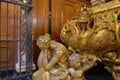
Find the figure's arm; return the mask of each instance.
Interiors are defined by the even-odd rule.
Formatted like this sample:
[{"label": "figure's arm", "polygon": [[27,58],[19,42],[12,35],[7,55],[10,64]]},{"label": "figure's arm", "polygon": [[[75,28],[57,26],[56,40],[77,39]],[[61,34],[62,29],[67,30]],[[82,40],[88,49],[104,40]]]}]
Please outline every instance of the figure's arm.
[{"label": "figure's arm", "polygon": [[38,58],[37,63],[37,64],[39,68],[43,68],[42,62],[43,60],[43,53],[44,55],[43,50],[41,50],[41,51]]},{"label": "figure's arm", "polygon": [[[60,59],[63,55],[63,51],[62,50],[60,51],[61,50],[57,51],[56,52],[53,56],[50,61],[49,60],[47,65],[46,63],[45,69],[47,70],[51,70],[54,66]],[[52,54],[53,54],[53,53],[52,52]]]},{"label": "figure's arm", "polygon": [[43,63],[44,68],[45,70],[45,67],[48,63],[48,57],[47,56],[49,55],[49,51],[50,50],[46,49],[44,51],[42,63]]},{"label": "figure's arm", "polygon": [[95,56],[91,56],[92,59],[89,59],[88,57],[88,62],[85,63],[85,65],[83,65],[83,71],[87,71],[96,65],[96,61],[101,61],[101,59],[99,57]]},{"label": "figure's arm", "polygon": [[95,66],[96,62],[94,61],[90,61],[88,64],[84,65],[83,66],[83,71],[87,71],[93,67]]},{"label": "figure's arm", "polygon": [[82,69],[76,70],[72,69],[74,68],[69,68],[69,73],[70,71],[71,76],[76,77],[82,77],[83,73],[83,70]]}]

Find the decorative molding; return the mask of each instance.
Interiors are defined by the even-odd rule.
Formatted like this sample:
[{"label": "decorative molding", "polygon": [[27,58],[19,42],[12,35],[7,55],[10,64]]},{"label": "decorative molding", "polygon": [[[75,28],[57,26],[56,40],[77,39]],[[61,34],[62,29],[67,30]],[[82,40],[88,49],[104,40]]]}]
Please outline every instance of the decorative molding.
[{"label": "decorative molding", "polygon": [[101,4],[105,3],[105,0],[92,0],[90,1],[92,6],[93,5]]},{"label": "decorative molding", "polygon": [[108,10],[110,9],[114,9],[115,8],[120,7],[120,1],[118,0],[113,0],[115,1],[111,1],[107,3],[99,5],[93,6],[91,9],[93,13],[95,13]]},{"label": "decorative molding", "polygon": [[89,4],[90,6],[90,3],[91,5],[90,0],[77,0],[75,1],[82,2],[88,5]]},{"label": "decorative molding", "polygon": [[[21,65],[18,63],[17,63],[15,67],[15,68],[18,73],[21,72],[25,72],[26,71],[26,65],[19,66]],[[32,66],[27,66],[28,67],[29,67],[33,70],[37,69],[36,68],[35,64],[33,62]]]}]

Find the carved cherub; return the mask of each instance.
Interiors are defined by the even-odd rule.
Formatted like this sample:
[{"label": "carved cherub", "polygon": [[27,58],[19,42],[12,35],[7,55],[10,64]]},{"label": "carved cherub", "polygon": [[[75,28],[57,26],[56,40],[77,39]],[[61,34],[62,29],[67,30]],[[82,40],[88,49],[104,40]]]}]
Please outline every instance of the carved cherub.
[{"label": "carved cherub", "polygon": [[68,70],[68,72],[69,72],[71,76],[71,80],[85,80],[83,75],[84,73],[84,71],[82,67],[81,62],[82,56],[79,55],[81,54],[74,53],[69,57],[70,67]]}]

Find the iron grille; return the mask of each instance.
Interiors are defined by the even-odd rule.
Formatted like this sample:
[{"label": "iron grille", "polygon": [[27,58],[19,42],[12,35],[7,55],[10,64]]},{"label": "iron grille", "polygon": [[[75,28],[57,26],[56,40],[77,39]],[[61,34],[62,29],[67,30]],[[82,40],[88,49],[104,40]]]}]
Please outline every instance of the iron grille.
[{"label": "iron grille", "polygon": [[33,66],[32,55],[32,12],[33,8],[32,3],[33,3],[32,0],[0,0],[0,80],[22,80],[31,79],[30,77],[32,73]]}]

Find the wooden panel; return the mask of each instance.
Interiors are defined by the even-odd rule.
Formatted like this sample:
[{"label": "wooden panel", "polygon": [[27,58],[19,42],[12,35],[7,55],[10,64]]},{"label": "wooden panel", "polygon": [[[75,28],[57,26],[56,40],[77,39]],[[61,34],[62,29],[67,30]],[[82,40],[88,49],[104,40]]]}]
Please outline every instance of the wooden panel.
[{"label": "wooden panel", "polygon": [[[2,46],[1,49],[2,54],[1,52],[1,54],[2,58],[1,56],[1,61],[7,62],[5,61],[9,60],[8,61],[10,60],[9,56],[10,58],[10,51],[9,53],[10,49],[11,48],[7,47],[9,48],[5,47]],[[8,52],[6,51],[8,48]],[[8,56],[8,60],[7,58]],[[6,48],[7,48],[7,49],[6,50]]]},{"label": "wooden panel", "polygon": [[1,70],[12,69],[16,68],[15,67],[15,65],[17,61],[17,42],[11,42],[5,43],[7,42],[1,42],[0,45],[0,58]]},{"label": "wooden panel", "polygon": [[51,28],[52,32],[51,30],[52,34],[52,38],[55,40],[60,41],[60,36],[59,38],[60,32],[61,30],[66,20],[67,20],[73,17],[74,16],[75,16],[76,9],[75,6],[76,2],[75,2],[71,0],[52,0],[52,30]]},{"label": "wooden panel", "polygon": [[63,3],[63,0],[52,0],[52,26],[51,33],[52,31],[51,36],[52,34],[52,39],[57,40],[61,39],[59,37],[60,31],[63,25],[62,26],[63,22],[63,16],[62,18],[63,14],[63,7],[62,9],[63,5],[62,7]]},{"label": "wooden panel", "polygon": [[75,3],[74,2],[64,1],[63,11],[64,9],[63,13],[64,17],[64,23],[68,20],[74,16],[75,16],[76,9],[75,11],[76,7],[75,9]]},{"label": "wooden panel", "polygon": [[40,50],[36,44],[36,40],[34,40],[33,43],[33,61],[37,66],[37,61],[40,51]]},{"label": "wooden panel", "polygon": [[[50,30],[53,39],[58,40],[60,39],[59,36],[61,30],[65,21],[75,15],[77,10],[76,10],[79,6],[77,5],[83,5],[86,3],[82,3],[75,1],[77,0],[34,0],[34,10],[33,25],[33,39],[36,40],[37,40],[38,36],[42,34],[48,33]],[[50,29],[49,27],[50,23],[49,25],[48,22],[49,24],[49,14],[53,15],[51,16],[52,20],[52,25]],[[52,4],[52,12],[49,12],[49,1],[53,1],[51,2]]]},{"label": "wooden panel", "polygon": [[40,35],[42,35],[46,33],[48,33],[48,27],[49,13],[49,8],[48,10],[49,6],[48,8],[49,4],[48,6],[49,1],[48,3],[49,0],[34,0],[34,10],[33,25],[33,60],[36,65],[38,57],[39,56],[40,50],[36,45],[36,41]]},{"label": "wooden panel", "polygon": [[36,40],[37,39],[39,35],[44,34],[48,32],[48,14],[49,16],[48,7],[48,0],[43,0],[45,1],[41,0],[34,0],[34,7],[35,5],[34,10],[34,16],[33,21],[34,19],[33,30],[33,39]]},{"label": "wooden panel", "polygon": [[38,32],[37,27],[37,14],[38,16],[37,12],[38,8],[37,10],[37,0],[33,0],[34,2],[34,6],[33,19],[33,38],[34,40],[37,39],[37,30]]}]

